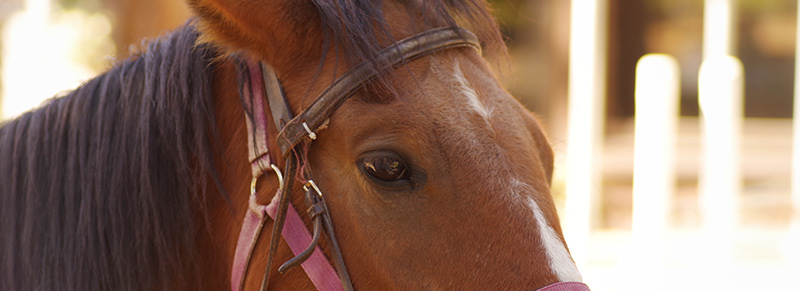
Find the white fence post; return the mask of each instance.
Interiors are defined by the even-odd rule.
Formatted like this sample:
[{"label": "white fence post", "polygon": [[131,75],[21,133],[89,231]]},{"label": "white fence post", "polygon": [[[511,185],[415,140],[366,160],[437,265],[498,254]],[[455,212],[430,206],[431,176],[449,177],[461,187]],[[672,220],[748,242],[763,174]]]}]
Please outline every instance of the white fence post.
[{"label": "white fence post", "polygon": [[734,2],[733,0],[705,0],[704,10],[703,45],[703,60],[716,56],[735,55],[734,50],[736,40],[736,35],[733,31],[736,16]]},{"label": "white fence post", "polygon": [[602,136],[604,125],[605,95],[607,16],[607,0],[572,0],[570,37],[568,123],[566,197],[564,222],[565,236],[573,256],[579,266],[585,266],[588,259],[586,251],[597,201],[597,194],[600,187],[599,171],[601,166],[600,157],[602,146]]},{"label": "white fence post", "polygon": [[[741,62],[733,57],[736,32],[734,34],[735,12],[735,0],[705,0],[704,13],[703,62],[700,69],[699,82],[699,98],[701,117],[701,130],[703,143],[701,172],[698,181],[700,214],[703,222],[703,237],[705,245],[702,251],[706,254],[702,265],[708,266],[707,281],[728,282],[734,255],[733,244],[735,228],[738,221],[739,203],[738,201],[741,189],[740,158],[740,138],[743,113],[743,68]],[[716,285],[716,288],[728,289],[733,286]],[[712,268],[712,264],[719,266]]]},{"label": "white fence post", "polygon": [[651,54],[641,58],[637,66],[636,74],[633,195],[632,235],[633,241],[631,278],[635,278],[631,287],[651,286],[655,291],[665,285],[663,274],[663,254],[665,247],[664,243],[672,199],[675,188],[675,177],[674,164],[678,117],[678,108],[680,92],[680,77],[678,62],[671,55]]},{"label": "white fence post", "polygon": [[[741,191],[740,150],[741,129],[743,116],[743,66],[739,60],[730,56],[708,58],[701,66],[699,78],[699,102],[701,113],[703,141],[703,162],[699,182],[701,215],[704,225],[706,261],[723,268],[709,268],[709,282],[728,282],[732,260],[734,233],[738,222],[739,196]],[[716,284],[717,288],[724,287]]]}]

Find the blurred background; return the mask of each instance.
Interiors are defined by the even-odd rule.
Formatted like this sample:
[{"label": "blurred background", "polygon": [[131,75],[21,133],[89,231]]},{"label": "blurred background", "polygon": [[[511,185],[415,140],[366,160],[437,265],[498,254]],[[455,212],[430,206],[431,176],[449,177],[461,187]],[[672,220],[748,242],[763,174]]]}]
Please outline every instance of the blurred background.
[{"label": "blurred background", "polygon": [[[566,237],[587,283],[595,290],[800,290],[800,255],[799,190],[792,191],[792,176],[793,146],[797,148],[800,140],[793,142],[793,117],[798,6],[793,0],[491,0],[510,47],[512,69],[504,77],[511,93],[542,118],[557,156],[553,193],[559,206]],[[1,0],[0,5],[0,120],[11,118],[111,67],[147,38],[155,37],[184,23],[191,15],[181,0]],[[636,70],[641,57],[650,56]],[[707,77],[701,78],[701,64]]]}]

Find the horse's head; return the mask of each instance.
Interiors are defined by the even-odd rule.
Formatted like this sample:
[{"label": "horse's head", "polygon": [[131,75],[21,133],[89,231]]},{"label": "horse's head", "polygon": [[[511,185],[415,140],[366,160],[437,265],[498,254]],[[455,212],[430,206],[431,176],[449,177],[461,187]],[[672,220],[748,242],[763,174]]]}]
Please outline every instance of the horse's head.
[{"label": "horse's head", "polygon": [[[582,280],[564,242],[550,188],[553,166],[553,153],[538,122],[505,90],[481,53],[471,48],[455,48],[432,53],[393,69],[354,94],[335,111],[310,148],[307,163],[326,198],[343,256],[356,288],[373,289],[533,289],[557,282]],[[378,4],[358,1],[322,1],[192,0],[193,5],[201,18],[206,40],[274,66],[295,114],[305,108],[337,77],[361,61],[381,63],[378,50],[398,40],[427,29],[457,23],[476,32],[486,46],[498,46],[498,32],[481,1],[401,1]],[[501,50],[491,49],[486,54],[498,54]],[[273,153],[279,151],[273,140]]]},{"label": "horse's head", "polygon": [[329,129],[320,133],[319,142],[312,150],[311,165],[329,196],[333,217],[340,232],[342,250],[351,257],[348,266],[354,274],[369,274],[367,281],[414,288],[461,289],[465,287],[532,287],[559,281],[579,281],[580,277],[565,246],[549,187],[553,160],[552,152],[536,120],[500,86],[483,61],[473,50],[462,49],[419,60],[394,73],[393,83],[398,90],[398,98],[379,104],[372,102],[374,92],[364,92],[340,108],[331,121]]}]

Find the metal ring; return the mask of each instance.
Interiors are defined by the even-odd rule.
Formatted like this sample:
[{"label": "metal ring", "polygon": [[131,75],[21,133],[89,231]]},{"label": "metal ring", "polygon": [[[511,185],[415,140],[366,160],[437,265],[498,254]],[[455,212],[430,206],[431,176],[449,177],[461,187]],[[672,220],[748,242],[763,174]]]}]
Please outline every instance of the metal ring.
[{"label": "metal ring", "polygon": [[309,136],[312,140],[316,140],[317,136],[315,132],[311,131],[309,127],[306,122],[303,122],[302,125],[308,134]]},{"label": "metal ring", "polygon": [[274,171],[278,179],[279,183],[279,190],[282,191],[283,191],[284,187],[284,179],[281,170],[274,164],[270,164],[270,168]]},{"label": "metal ring", "polygon": [[[284,185],[284,181],[282,173],[280,169],[274,164],[270,164],[270,167],[274,173],[275,173],[279,183],[279,191],[283,191]],[[257,194],[256,191],[257,182],[261,175],[257,175],[259,176],[254,176],[251,182],[251,195],[255,196]]]},{"label": "metal ring", "polygon": [[251,185],[250,188],[251,192],[251,196],[256,196],[256,189],[257,183],[259,176],[254,176],[251,181]]}]

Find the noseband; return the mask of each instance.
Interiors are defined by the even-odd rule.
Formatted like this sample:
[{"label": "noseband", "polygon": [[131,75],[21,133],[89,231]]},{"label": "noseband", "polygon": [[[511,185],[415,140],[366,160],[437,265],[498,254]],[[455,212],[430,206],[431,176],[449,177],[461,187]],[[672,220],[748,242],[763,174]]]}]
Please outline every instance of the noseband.
[{"label": "noseband", "polygon": [[[415,59],[441,50],[464,47],[471,47],[480,52],[481,47],[477,37],[466,29],[456,27],[431,29],[402,40],[382,50],[380,54],[384,60],[377,69],[361,63],[338,79],[315,99],[311,105],[294,117],[275,73],[268,64],[251,62],[239,64],[240,90],[247,117],[249,158],[253,175],[249,205],[240,233],[231,274],[231,291],[242,290],[251,255],[268,216],[274,219],[266,269],[262,282],[261,291],[267,291],[270,275],[281,234],[296,256],[280,266],[277,271],[283,273],[300,264],[312,282],[320,290],[354,290],[352,285],[335,234],[333,225],[323,193],[313,179],[308,167],[303,167],[298,174],[298,167],[306,162],[308,150],[317,137],[316,133],[326,127],[330,116],[339,106],[359,89],[383,72]],[[284,176],[274,162],[267,148],[270,140],[263,100],[267,100],[275,126],[280,132],[277,137],[277,142],[285,161]],[[281,185],[270,204],[262,205],[257,203],[256,183],[261,176],[270,171],[274,172]],[[288,207],[295,181],[304,182],[306,212],[313,225],[313,235],[309,233],[303,220],[293,207]],[[326,237],[335,269],[331,265],[318,245],[323,232]],[[549,290],[589,290],[585,289],[558,289]]]}]

